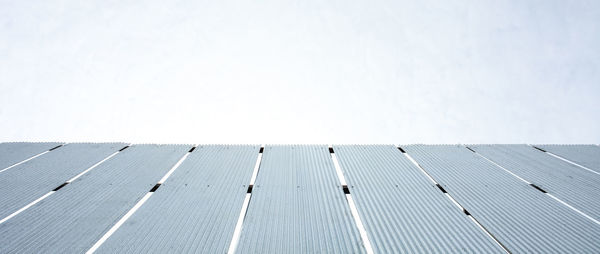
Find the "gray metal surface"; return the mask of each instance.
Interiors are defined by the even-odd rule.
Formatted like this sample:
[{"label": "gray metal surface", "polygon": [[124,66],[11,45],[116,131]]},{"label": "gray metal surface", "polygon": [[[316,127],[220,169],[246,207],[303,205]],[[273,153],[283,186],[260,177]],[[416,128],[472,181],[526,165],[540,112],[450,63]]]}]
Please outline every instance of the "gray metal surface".
[{"label": "gray metal surface", "polygon": [[380,253],[389,253],[393,252],[412,253],[504,253],[503,249],[496,243],[466,215],[434,184],[408,159],[394,146],[389,145],[349,146],[334,146],[335,152],[366,230],[375,252]]},{"label": "gray metal surface", "polygon": [[113,157],[49,197],[0,225],[0,253],[82,253],[89,249],[101,236],[144,196],[188,150],[192,146],[176,145],[134,145]]},{"label": "gray metal surface", "polygon": [[523,253],[537,252],[542,253],[600,253],[600,226],[501,169],[462,146],[456,145],[412,145],[402,147],[437,181],[486,228],[505,246],[512,252]]},{"label": "gray metal surface", "polygon": [[475,146],[469,146],[480,154],[491,160],[527,181],[532,183],[540,187],[544,190],[594,218],[600,221],[600,179],[600,175],[591,172],[542,152],[528,145],[477,145]]},{"label": "gray metal surface", "polygon": [[[42,143],[16,142],[12,142],[8,143],[0,143],[0,170],[4,169],[29,158],[36,155],[55,147],[61,144],[61,143],[52,142]],[[2,177],[1,172],[0,177]]]},{"label": "gray metal surface", "polygon": [[125,146],[125,144],[121,143],[110,144],[106,143],[102,144],[80,143],[81,144],[68,144],[41,157],[26,162],[1,173],[0,182],[0,219],[4,218],[9,215],[52,190],[85,170]]},{"label": "gray metal surface", "polygon": [[360,237],[335,171],[327,146],[289,145],[281,146],[269,146],[265,148],[261,165],[243,227],[239,244],[237,248],[237,253],[348,253],[365,252]]},{"label": "gray metal surface", "polygon": [[534,145],[549,152],[588,168],[596,172],[600,173],[600,146],[594,145]]},{"label": "gray metal surface", "polygon": [[97,253],[225,253],[229,246],[244,200],[246,193],[259,152],[260,146],[240,145],[209,145],[197,147],[156,192],[98,249]]}]

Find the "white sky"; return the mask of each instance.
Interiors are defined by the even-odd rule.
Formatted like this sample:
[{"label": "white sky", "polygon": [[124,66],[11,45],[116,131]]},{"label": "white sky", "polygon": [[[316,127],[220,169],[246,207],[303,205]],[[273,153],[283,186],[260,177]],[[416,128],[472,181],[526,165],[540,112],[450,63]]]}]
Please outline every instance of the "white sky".
[{"label": "white sky", "polygon": [[358,1],[354,0],[334,1],[104,1],[16,1],[0,0],[0,141],[102,141],[192,143],[600,143],[600,1],[490,1]]}]

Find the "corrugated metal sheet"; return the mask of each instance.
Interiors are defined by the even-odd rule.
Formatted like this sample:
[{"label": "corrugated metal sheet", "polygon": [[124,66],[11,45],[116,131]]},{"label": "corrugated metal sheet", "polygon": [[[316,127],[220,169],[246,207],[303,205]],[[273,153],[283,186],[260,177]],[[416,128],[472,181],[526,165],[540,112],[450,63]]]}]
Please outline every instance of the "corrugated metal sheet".
[{"label": "corrugated metal sheet", "polygon": [[600,226],[591,221],[494,165],[462,146],[454,145],[413,145],[411,146],[402,146],[412,157],[462,205],[505,246],[512,252],[571,253],[600,253]]},{"label": "corrugated metal sheet", "polygon": [[475,145],[470,147],[482,155],[491,160],[522,178],[540,187],[544,190],[594,218],[600,221],[600,179],[600,175],[591,172],[537,150],[530,146],[526,145]]},{"label": "corrugated metal sheet", "polygon": [[320,146],[286,145],[284,146],[269,146],[265,148],[261,165],[243,227],[237,251],[241,253],[348,253],[364,252],[360,237],[335,171],[327,146]]},{"label": "corrugated metal sheet", "polygon": [[4,172],[0,173],[0,215],[0,219],[2,219],[52,190],[118,150],[124,146],[124,144],[68,144],[43,156],[19,165]]},{"label": "corrugated metal sheet", "polygon": [[[47,197],[0,224],[0,253],[83,253],[91,247],[131,209],[190,149],[191,145],[135,145],[114,156],[51,195],[45,194],[120,149],[126,144],[69,144],[28,161],[22,162],[60,144],[58,143],[1,143],[0,148],[0,169],[24,162],[0,173],[0,219],[42,196]],[[477,145],[472,147],[480,154],[547,191],[543,193],[480,156],[459,145],[428,146],[414,145],[402,147],[494,237],[512,252],[600,253],[600,225],[570,208],[568,204],[598,219],[598,174],[524,145]],[[248,145],[208,145],[196,148],[170,177],[97,251],[114,253],[177,252],[222,253],[227,251],[246,196],[246,192],[260,147]],[[298,252],[345,253],[366,252],[327,147],[320,145],[278,145],[266,147],[243,225],[237,253],[279,253]],[[378,145],[360,146],[335,146],[335,151],[350,187],[350,191],[375,252],[435,252],[474,253],[503,251],[491,238],[465,215],[415,166],[393,146]],[[541,148],[596,171],[599,159],[596,145],[565,146],[543,145]],[[550,194],[567,203],[553,199]]]},{"label": "corrugated metal sheet", "polygon": [[[134,145],[115,156],[39,203],[0,225],[0,253],[82,253],[89,249],[103,234],[159,181],[164,174],[184,155],[191,146],[175,145]],[[56,170],[51,167],[47,170]]]},{"label": "corrugated metal sheet", "polygon": [[198,146],[187,158],[135,214],[130,218],[98,249],[97,253],[225,253],[230,243],[244,200],[253,169],[259,153],[260,146],[238,145],[226,146],[220,145]]},{"label": "corrugated metal sheet", "polygon": [[[9,143],[0,143],[0,170],[20,162],[57,146],[61,144],[61,143],[52,142],[42,143],[14,142]],[[0,177],[2,177],[1,173]]]},{"label": "corrugated metal sheet", "polygon": [[434,184],[394,146],[388,145],[371,145],[367,146],[334,146],[334,150],[340,163],[352,195],[375,252],[382,253],[400,252],[408,253],[504,253],[503,249],[497,244],[455,205],[445,195],[438,187]]},{"label": "corrugated metal sheet", "polygon": [[600,146],[594,145],[536,145],[536,146],[554,154],[562,157],[583,166],[600,173]]}]

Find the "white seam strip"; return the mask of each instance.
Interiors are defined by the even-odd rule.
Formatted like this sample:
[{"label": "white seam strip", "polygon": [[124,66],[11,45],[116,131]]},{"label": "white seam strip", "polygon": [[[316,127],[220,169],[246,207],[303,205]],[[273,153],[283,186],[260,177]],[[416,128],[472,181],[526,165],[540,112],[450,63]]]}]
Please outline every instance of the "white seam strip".
[{"label": "white seam strip", "polygon": [[251,197],[252,193],[247,193],[245,197],[243,205],[239,216],[238,219],[230,245],[228,249],[227,253],[232,254],[235,252],[239,242],[241,235],[242,228],[245,217],[249,204]]},{"label": "white seam strip", "polygon": [[101,164],[109,159],[113,157],[119,153],[121,152],[119,151],[117,151],[99,162],[93,165],[79,174],[65,182],[70,183],[77,179],[83,175]]},{"label": "white seam strip", "polygon": [[596,174],[600,175],[600,172],[597,172],[591,169],[579,164],[562,157],[553,153],[546,151],[545,153],[561,160],[576,166],[591,172],[595,174]]},{"label": "white seam strip", "polygon": [[4,169],[0,170],[0,172],[3,172],[7,170],[17,166],[31,160],[43,155],[51,151],[48,150],[41,153],[31,157],[27,159],[20,162],[14,164]]},{"label": "white seam strip", "polygon": [[[0,169],[0,173],[5,171],[9,169],[17,166],[31,160],[43,155],[51,151],[50,150],[50,149],[43,152],[33,156],[20,162],[14,164],[1,170]],[[61,147],[69,143],[64,143],[57,146],[60,147]],[[57,148],[57,147],[53,147],[53,148]]]},{"label": "white seam strip", "polygon": [[597,224],[600,224],[600,221],[597,220],[588,215],[574,207],[565,202],[558,198],[554,196],[549,193],[546,193],[547,195],[564,205],[568,207],[587,218],[591,220]]},{"label": "white seam strip", "polygon": [[331,156],[333,160],[334,165],[338,178],[339,179],[342,186],[347,186],[347,184],[344,176],[343,175],[343,171],[342,171],[335,153],[332,153]]},{"label": "white seam strip", "polygon": [[163,184],[170,176],[183,162],[189,155],[190,153],[188,152],[166,173],[161,180],[159,180],[158,184]]},{"label": "white seam strip", "polygon": [[[251,197],[252,193],[247,193],[237,222],[234,231],[227,253],[232,254],[236,251],[241,235],[243,225]],[[259,153],[257,160],[255,164],[250,182],[250,185],[254,185],[262,160],[265,144],[261,145],[261,149],[263,149],[263,153]]]},{"label": "white seam strip", "polygon": [[352,194],[345,194],[345,195],[350,207],[351,213],[354,218],[361,237],[364,243],[365,248],[367,253],[369,254],[373,254],[374,252],[366,231],[364,224],[363,224],[355,204],[351,195]]},{"label": "white seam strip", "polygon": [[[154,192],[149,192],[128,211],[122,218],[93,245],[85,254],[91,254],[95,252],[110,236],[116,232],[121,225],[125,223],[125,222],[130,217],[147,201]],[[188,156],[191,152],[187,152],[166,174],[157,184],[163,184],[167,179],[173,172]]]},{"label": "white seam strip", "polygon": [[504,167],[491,160],[484,156],[476,152],[473,152],[477,155],[491,163],[496,166],[507,172],[520,180],[528,184],[532,184],[532,183],[522,178],[516,174],[512,172]]},{"label": "white seam strip", "polygon": [[[56,192],[57,191],[50,191],[50,192],[46,194],[32,202],[21,208],[10,215],[1,220],[0,219],[0,224],[8,220],[22,212],[32,206]],[[70,183],[99,165],[105,161],[109,159],[120,152],[121,151],[117,151],[101,161],[95,164],[89,168],[85,170],[76,176],[67,181],[66,182],[66,183]],[[50,151],[47,151],[43,153],[46,153]]]},{"label": "white seam strip", "polygon": [[[565,202],[550,194],[551,193],[545,193],[562,204],[568,207],[582,215],[587,218],[598,224],[600,224],[599,222],[590,216],[581,211],[577,209]],[[492,163],[497,166],[508,172],[519,179],[526,183],[531,185],[533,183],[531,183],[527,181],[503,167],[494,162],[482,155],[476,152],[474,153],[476,154]]]},{"label": "white seam strip", "polygon": [[[351,194],[345,194],[350,210],[362,240],[366,251],[369,254],[373,254],[374,252],[372,246],[365,228],[352,197]],[[339,180],[342,186],[347,186],[346,181],[339,163],[334,150],[334,153],[330,153]],[[332,145],[329,145],[329,148],[333,148]]]},{"label": "white seam strip", "polygon": [[252,177],[251,175],[250,185],[253,185],[255,183],[258,171],[258,169],[262,160],[262,153],[260,153],[256,162],[255,167],[254,166]]},{"label": "white seam strip", "polygon": [[50,191],[41,197],[30,203],[18,210],[1,220],[0,219],[0,224],[1,224],[15,216],[32,206],[49,196],[54,193],[56,192],[54,191]]},{"label": "white seam strip", "polygon": [[[471,218],[474,223],[499,246],[507,253],[510,253],[507,248],[500,243],[485,227],[471,215],[466,215]],[[414,165],[420,169],[422,173],[426,175],[434,184],[438,185],[439,183],[434,180],[424,169],[421,165],[416,162],[416,160],[406,152],[405,155]],[[447,198],[449,198],[461,211],[461,212],[465,213],[466,209],[448,193],[447,192],[443,194],[445,194]],[[397,144],[396,147],[400,147]]]},{"label": "white seam strip", "polygon": [[[254,185],[258,172],[260,165],[262,161],[262,159],[263,153],[259,153],[257,160],[254,167],[250,182],[250,185]],[[263,150],[264,153],[264,145],[261,146],[261,147]]]},{"label": "white seam strip", "polygon": [[[110,155],[104,159],[93,165],[79,174],[72,178],[65,182],[70,183],[77,179],[83,175],[101,164],[109,159],[122,152],[122,150],[120,150]],[[133,144],[129,144],[124,147],[128,147],[127,148]]]},{"label": "white seam strip", "polygon": [[444,193],[448,199],[449,199],[462,211],[466,210],[448,193]]},{"label": "white seam strip", "polygon": [[409,153],[404,153],[405,157],[407,157],[413,164],[419,168],[424,175],[426,175],[431,182],[437,185],[438,184],[424,169],[409,155],[407,154]]},{"label": "white seam strip", "polygon": [[109,231],[103,235],[101,239],[96,242],[86,253],[86,254],[90,254],[95,252],[119,227],[140,208],[148,199],[153,193],[154,192],[148,192],[140,201],[119,220],[116,224],[111,227]]},{"label": "white seam strip", "polygon": [[500,246],[505,252],[510,254],[511,252],[501,244],[500,243],[489,231],[485,229],[481,223],[475,219],[472,215],[468,215],[469,218],[484,232]]}]

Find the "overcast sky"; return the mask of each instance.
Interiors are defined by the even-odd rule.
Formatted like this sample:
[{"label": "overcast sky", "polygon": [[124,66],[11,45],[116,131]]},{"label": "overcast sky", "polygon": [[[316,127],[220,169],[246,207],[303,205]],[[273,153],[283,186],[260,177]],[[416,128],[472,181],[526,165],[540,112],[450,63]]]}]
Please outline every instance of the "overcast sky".
[{"label": "overcast sky", "polygon": [[318,1],[314,0],[225,1],[14,1],[0,0],[0,141],[104,141],[188,143],[600,143],[600,1],[496,1],[373,1]]}]

